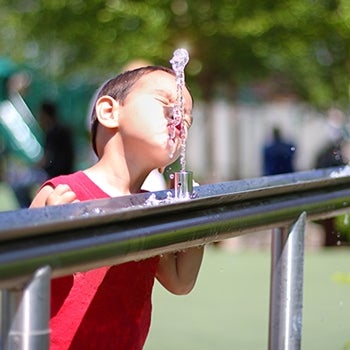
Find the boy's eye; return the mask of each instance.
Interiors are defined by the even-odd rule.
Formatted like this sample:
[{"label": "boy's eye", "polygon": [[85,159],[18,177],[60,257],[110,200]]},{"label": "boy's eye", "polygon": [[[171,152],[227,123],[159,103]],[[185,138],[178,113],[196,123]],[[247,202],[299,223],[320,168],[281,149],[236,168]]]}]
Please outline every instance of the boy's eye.
[{"label": "boy's eye", "polygon": [[[163,107],[165,115],[168,120],[174,120],[174,104],[168,100],[167,99],[157,98],[155,99],[157,100],[163,104]],[[187,113],[185,110],[183,121],[187,129],[188,129],[191,127],[192,123],[192,117],[191,113]]]},{"label": "boy's eye", "polygon": [[160,97],[156,97],[156,100],[160,102],[164,105],[169,106],[171,105],[171,103],[168,99]]}]

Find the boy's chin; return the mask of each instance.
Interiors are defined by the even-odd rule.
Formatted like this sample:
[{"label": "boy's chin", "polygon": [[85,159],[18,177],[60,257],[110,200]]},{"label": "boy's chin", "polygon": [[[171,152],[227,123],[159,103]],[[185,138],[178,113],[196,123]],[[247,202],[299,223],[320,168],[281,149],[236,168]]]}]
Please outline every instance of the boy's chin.
[{"label": "boy's chin", "polygon": [[175,152],[172,152],[170,149],[167,155],[168,160],[170,163],[170,164],[176,161],[180,156],[180,150],[176,150]]},{"label": "boy's chin", "polygon": [[170,154],[170,152],[165,154],[162,160],[158,159],[160,160],[158,168],[164,168],[172,164],[179,158],[180,154],[180,152],[176,152],[175,154]]}]

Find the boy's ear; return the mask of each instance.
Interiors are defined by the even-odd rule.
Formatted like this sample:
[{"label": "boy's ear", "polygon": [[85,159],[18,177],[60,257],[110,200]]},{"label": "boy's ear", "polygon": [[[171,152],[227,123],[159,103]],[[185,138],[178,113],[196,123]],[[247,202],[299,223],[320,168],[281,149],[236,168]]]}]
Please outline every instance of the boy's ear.
[{"label": "boy's ear", "polygon": [[110,96],[105,95],[107,96],[103,96],[98,99],[95,105],[96,115],[98,119],[99,123],[108,128],[115,128],[119,126],[119,104],[115,99]]}]

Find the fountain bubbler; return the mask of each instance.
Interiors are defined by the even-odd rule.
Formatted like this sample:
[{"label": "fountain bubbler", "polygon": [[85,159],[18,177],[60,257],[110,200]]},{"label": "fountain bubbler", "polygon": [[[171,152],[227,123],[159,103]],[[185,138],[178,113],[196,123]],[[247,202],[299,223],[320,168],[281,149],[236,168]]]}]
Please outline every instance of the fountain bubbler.
[{"label": "fountain bubbler", "polygon": [[174,126],[181,125],[181,136],[182,140],[180,157],[181,171],[173,173],[174,185],[174,194],[176,199],[191,199],[193,192],[193,172],[185,170],[185,159],[186,141],[183,118],[184,113],[183,90],[185,80],[184,69],[189,60],[189,56],[187,50],[181,48],[175,50],[172,58],[170,62],[176,75],[177,95],[177,99],[175,104],[173,113],[174,117]]}]

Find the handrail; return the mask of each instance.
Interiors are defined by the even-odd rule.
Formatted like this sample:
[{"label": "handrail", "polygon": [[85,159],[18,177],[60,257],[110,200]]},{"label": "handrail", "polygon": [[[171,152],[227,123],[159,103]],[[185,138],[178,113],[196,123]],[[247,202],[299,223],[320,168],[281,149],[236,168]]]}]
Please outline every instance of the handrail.
[{"label": "handrail", "polygon": [[317,219],[329,217],[346,212],[350,206],[350,178],[347,167],[318,170],[199,186],[195,188],[195,198],[188,201],[179,201],[169,204],[166,199],[167,191],[154,192],[158,200],[157,205],[144,205],[151,194],[146,193],[123,197],[41,208],[20,210],[0,213],[0,288],[11,288],[24,283],[39,267],[50,265],[54,277],[101,266],[146,258],[173,250],[178,250],[224,239],[267,228],[284,227],[291,224],[302,212],[306,212],[308,219]]},{"label": "handrail", "polygon": [[0,349],[49,349],[49,308],[50,278],[101,266],[141,259],[171,251],[183,249],[240,235],[260,229],[273,228],[270,301],[269,349],[300,350],[301,343],[304,248],[304,231],[306,218],[315,219],[331,217],[350,210],[350,167],[343,167],[229,182],[196,187],[194,199],[184,201],[175,200],[169,203],[168,191],[143,194],[57,206],[13,211],[0,213],[0,282],[2,305],[0,324]]}]

